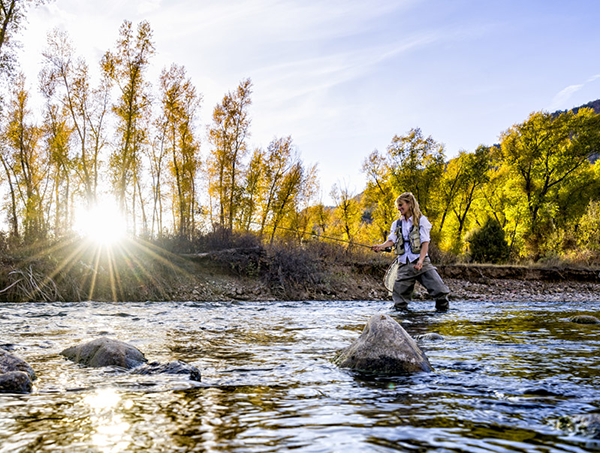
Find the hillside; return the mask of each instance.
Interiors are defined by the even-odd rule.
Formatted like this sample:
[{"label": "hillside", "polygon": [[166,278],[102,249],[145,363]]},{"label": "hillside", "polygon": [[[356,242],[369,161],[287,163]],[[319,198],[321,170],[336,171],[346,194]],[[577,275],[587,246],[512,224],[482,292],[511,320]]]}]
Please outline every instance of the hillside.
[{"label": "hillside", "polygon": [[593,109],[595,113],[600,113],[600,99],[597,100],[593,101],[592,101],[578,107],[571,109],[574,113],[577,113],[580,109],[585,108],[591,108]]}]

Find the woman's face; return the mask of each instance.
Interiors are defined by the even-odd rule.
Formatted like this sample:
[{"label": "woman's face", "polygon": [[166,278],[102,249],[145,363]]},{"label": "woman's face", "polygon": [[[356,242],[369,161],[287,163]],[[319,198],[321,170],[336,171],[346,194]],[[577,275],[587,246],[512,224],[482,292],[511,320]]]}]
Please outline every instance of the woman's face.
[{"label": "woman's face", "polygon": [[410,217],[411,212],[409,203],[403,200],[399,201],[399,202],[397,207],[401,215],[405,217],[406,218]]}]

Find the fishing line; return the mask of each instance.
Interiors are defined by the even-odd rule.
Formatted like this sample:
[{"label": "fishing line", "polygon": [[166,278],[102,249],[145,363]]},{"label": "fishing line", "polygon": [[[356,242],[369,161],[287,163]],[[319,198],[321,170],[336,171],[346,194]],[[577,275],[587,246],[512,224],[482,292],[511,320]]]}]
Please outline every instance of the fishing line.
[{"label": "fishing line", "polygon": [[[300,233],[304,235],[309,233],[313,237],[321,239],[326,239],[345,243],[358,246],[365,247],[371,249],[372,246],[341,239],[327,236],[319,235],[313,232],[303,231],[279,226],[267,225],[269,227],[277,229]],[[256,222],[251,222],[257,224]]]}]

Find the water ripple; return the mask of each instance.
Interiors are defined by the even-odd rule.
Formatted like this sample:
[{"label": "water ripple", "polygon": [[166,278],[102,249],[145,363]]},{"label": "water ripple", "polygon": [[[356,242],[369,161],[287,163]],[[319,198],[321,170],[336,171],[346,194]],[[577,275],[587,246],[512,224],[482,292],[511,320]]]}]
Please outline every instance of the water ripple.
[{"label": "water ripple", "polygon": [[[390,310],[390,302],[279,302],[40,303],[0,304],[0,346],[27,360],[40,376],[31,395],[0,395],[0,451],[117,451],[138,452],[190,451],[268,452],[299,451],[559,452],[597,451],[599,443],[557,429],[556,419],[600,409],[600,364],[596,358],[600,345],[600,327],[568,322],[573,314],[597,314],[597,303],[456,302],[448,313],[435,313],[431,302],[415,302],[413,311],[403,315]],[[378,313],[391,314],[413,336],[436,332],[445,340],[421,344],[434,369],[434,373],[395,377],[370,376],[338,369],[330,361],[336,351],[350,344],[358,336],[371,315]],[[134,376],[117,369],[87,369],[63,359],[60,350],[102,335],[131,343],[153,361],[183,360],[202,369],[202,384],[173,376]]]}]

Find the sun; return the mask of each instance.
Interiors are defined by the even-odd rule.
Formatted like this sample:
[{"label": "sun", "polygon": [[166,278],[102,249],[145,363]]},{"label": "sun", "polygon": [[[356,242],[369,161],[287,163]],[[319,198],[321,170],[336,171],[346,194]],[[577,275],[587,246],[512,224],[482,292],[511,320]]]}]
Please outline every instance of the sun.
[{"label": "sun", "polygon": [[75,229],[79,234],[102,245],[108,245],[113,244],[123,239],[126,233],[126,223],[115,204],[104,202],[97,205],[91,209],[81,211],[77,217],[75,225]]}]

